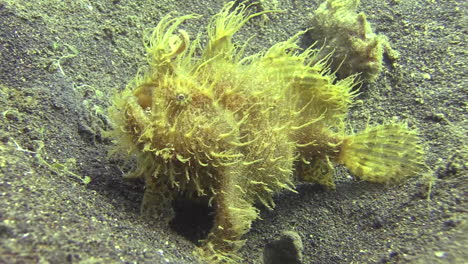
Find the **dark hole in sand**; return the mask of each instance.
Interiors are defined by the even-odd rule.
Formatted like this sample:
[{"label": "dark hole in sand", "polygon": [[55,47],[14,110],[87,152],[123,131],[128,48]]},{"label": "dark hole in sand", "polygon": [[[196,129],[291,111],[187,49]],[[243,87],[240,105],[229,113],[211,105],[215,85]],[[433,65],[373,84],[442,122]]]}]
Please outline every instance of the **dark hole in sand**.
[{"label": "dark hole in sand", "polygon": [[173,207],[175,212],[175,216],[169,223],[170,227],[177,233],[198,246],[201,246],[200,240],[205,239],[213,225],[214,219],[214,212],[213,207],[210,207],[205,203],[184,198],[178,198],[173,201]]}]

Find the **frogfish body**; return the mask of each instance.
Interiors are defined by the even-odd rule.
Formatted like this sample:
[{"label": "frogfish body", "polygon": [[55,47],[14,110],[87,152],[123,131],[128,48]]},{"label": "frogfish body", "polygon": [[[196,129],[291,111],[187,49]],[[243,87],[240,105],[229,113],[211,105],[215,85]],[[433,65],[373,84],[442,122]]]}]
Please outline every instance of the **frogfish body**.
[{"label": "frogfish body", "polygon": [[313,58],[318,53],[312,47],[301,52],[297,44],[298,39],[304,32],[299,33],[286,41],[278,43],[262,53],[244,57],[244,46],[235,46],[231,38],[249,19],[262,13],[247,15],[245,6],[233,7],[232,1],[213,17],[207,28],[208,44],[202,49],[199,37],[192,40],[184,30],[177,30],[183,22],[197,16],[189,15],[174,18],[169,15],[162,19],[152,33],[145,38],[149,67],[135,78],[114,100],[110,113],[114,122],[112,134],[116,143],[116,150],[136,158],[135,170],[128,176],[144,178],[145,184],[142,212],[157,217],[164,217],[174,197],[182,193],[191,198],[204,197],[215,213],[214,224],[199,253],[208,263],[232,263],[240,260],[236,252],[243,244],[242,236],[249,231],[252,222],[258,218],[259,211],[253,205],[259,202],[272,209],[275,205],[271,195],[284,189],[294,191],[295,181],[315,182],[333,189],[333,164],[343,164],[359,179],[380,183],[401,180],[418,172],[423,162],[423,151],[416,132],[404,124],[392,123],[368,128],[362,132],[350,135],[345,134],[345,117],[355,95],[355,75],[338,81],[325,62]]}]

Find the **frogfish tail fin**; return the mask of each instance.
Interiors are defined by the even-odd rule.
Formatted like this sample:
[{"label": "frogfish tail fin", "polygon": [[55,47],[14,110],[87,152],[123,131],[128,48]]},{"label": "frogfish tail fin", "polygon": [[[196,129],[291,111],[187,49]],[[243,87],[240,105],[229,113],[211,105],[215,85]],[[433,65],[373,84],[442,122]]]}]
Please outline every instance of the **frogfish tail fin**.
[{"label": "frogfish tail fin", "polygon": [[406,124],[386,124],[368,128],[362,132],[346,137],[341,148],[338,162],[345,165],[355,176],[363,180],[379,183],[390,182],[397,182],[420,172],[424,167],[424,150],[416,131],[408,128]]}]

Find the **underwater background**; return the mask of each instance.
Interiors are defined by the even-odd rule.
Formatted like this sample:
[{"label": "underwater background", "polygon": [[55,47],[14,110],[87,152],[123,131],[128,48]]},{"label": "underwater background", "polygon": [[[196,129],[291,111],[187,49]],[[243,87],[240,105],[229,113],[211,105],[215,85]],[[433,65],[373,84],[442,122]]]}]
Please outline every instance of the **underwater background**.
[{"label": "underwater background", "polygon": [[[104,135],[111,127],[107,112],[112,96],[123,89],[146,63],[142,40],[144,33],[154,28],[163,16],[171,12],[177,15],[196,13],[202,16],[182,25],[190,36],[203,35],[210,18],[220,10],[227,1],[57,1],[0,0],[0,196],[0,263],[200,263],[192,252],[209,231],[211,221],[209,209],[181,198],[175,202],[176,217],[168,227],[139,216],[144,184],[124,180],[123,176],[132,165],[106,155],[112,141]],[[385,35],[393,50],[399,53],[398,59],[385,54],[382,71],[374,80],[363,83],[347,118],[353,129],[359,132],[368,126],[399,120],[417,128],[426,148],[427,171],[399,185],[380,185],[353,180],[346,168],[337,167],[335,174],[336,190],[328,190],[313,184],[298,184],[296,193],[285,191],[273,197],[277,207],[272,212],[261,206],[261,217],[244,237],[248,241],[239,253],[249,263],[261,263],[264,246],[279,237],[283,230],[294,230],[303,241],[302,263],[462,263],[468,259],[467,214],[467,84],[466,1],[434,0],[405,1],[401,0],[361,0],[357,12],[364,12],[375,33]],[[247,55],[259,52],[310,27],[313,13],[323,1],[261,1],[251,7],[256,12],[271,8],[283,11],[252,19],[233,38],[242,44],[254,35],[246,49]],[[305,48],[313,43],[313,36],[304,36],[299,43]]]}]

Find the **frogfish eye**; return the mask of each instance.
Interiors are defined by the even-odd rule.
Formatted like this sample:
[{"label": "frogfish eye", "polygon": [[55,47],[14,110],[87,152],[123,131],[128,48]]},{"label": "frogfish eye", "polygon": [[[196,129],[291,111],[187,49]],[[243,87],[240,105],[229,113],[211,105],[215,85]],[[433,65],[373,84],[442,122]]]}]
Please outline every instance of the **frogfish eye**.
[{"label": "frogfish eye", "polygon": [[176,97],[177,100],[180,101],[180,102],[185,100],[186,98],[187,97],[183,94],[178,94]]}]

